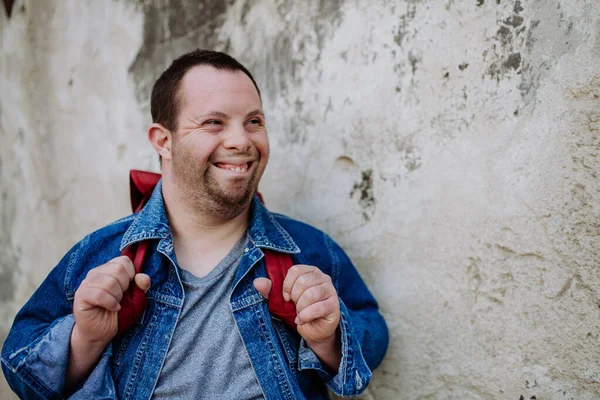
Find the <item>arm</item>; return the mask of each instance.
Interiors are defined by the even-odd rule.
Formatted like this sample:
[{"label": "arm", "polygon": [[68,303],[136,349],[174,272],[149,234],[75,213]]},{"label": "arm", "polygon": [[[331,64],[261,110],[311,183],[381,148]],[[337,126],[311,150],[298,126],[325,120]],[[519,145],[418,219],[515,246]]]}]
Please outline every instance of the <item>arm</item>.
[{"label": "arm", "polygon": [[2,354],[2,363],[3,371],[12,390],[21,398],[60,398],[68,357],[69,340],[74,323],[71,303],[68,298],[65,283],[67,272],[72,261],[76,260],[81,249],[80,243],[69,252],[49,274],[16,316],[10,331],[3,345]]},{"label": "arm", "polygon": [[[67,275],[72,274],[71,268],[79,265],[84,257],[79,254],[81,247],[81,243],[68,253],[54,269],[17,315],[3,347],[2,356],[3,371],[10,386],[21,398],[61,398],[63,394],[76,393],[74,397],[87,398],[97,397],[114,398],[115,392],[110,371],[111,346],[108,344],[116,332],[116,317],[113,328],[104,324],[99,316],[97,303],[109,300],[107,296],[97,295],[103,283],[116,282],[119,287],[118,279],[89,278],[102,275],[95,272],[103,267],[91,270],[76,292],[73,307],[66,287]],[[149,279],[135,278],[143,283],[149,285]],[[129,276],[125,273],[126,286],[129,284]],[[108,311],[107,313],[116,316],[116,312]],[[112,309],[118,308],[117,300]],[[98,322],[98,326],[93,325],[93,321]]]},{"label": "arm", "polygon": [[338,245],[325,235],[325,240],[329,256],[327,273],[331,276],[339,298],[340,320],[338,329],[341,345],[341,361],[335,374],[330,373],[319,361],[324,361],[306,340],[301,341],[299,369],[315,369],[333,392],[339,396],[360,394],[366,388],[372,377],[372,372],[382,361],[388,346],[388,331],[384,320],[378,309],[377,303],[371,294],[354,266],[345,253]]},{"label": "arm", "polygon": [[[285,300],[294,302],[298,314],[296,320],[298,332],[302,338],[299,351],[299,370],[314,369],[337,396],[360,394],[367,386],[371,378],[371,371],[378,366],[386,352],[388,341],[387,327],[378,309],[376,302],[345,253],[326,235],[327,252],[320,261],[327,273],[314,266],[298,264],[289,269],[283,284],[283,295]],[[259,278],[254,281],[255,287],[264,297],[268,298],[272,283],[266,278]]]}]

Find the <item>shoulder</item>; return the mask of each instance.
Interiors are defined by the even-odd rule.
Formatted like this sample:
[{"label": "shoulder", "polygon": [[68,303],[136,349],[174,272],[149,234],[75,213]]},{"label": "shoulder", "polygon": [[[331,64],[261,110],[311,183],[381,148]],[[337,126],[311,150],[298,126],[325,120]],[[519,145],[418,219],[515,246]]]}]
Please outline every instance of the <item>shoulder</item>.
[{"label": "shoulder", "polygon": [[271,212],[271,214],[277,223],[289,234],[299,247],[301,247],[298,241],[322,241],[330,240],[329,236],[324,232],[317,228],[309,224],[290,217],[282,214]]},{"label": "shoulder", "polygon": [[311,263],[313,259],[317,262],[323,262],[327,259],[327,263],[333,263],[337,264],[341,258],[346,259],[344,251],[327,233],[309,224],[278,213],[271,213],[275,220],[290,236],[300,250],[300,254],[297,255],[299,262],[306,263]]},{"label": "shoulder", "polygon": [[110,249],[116,248],[118,250],[121,241],[125,233],[133,222],[138,214],[132,214],[108,224],[92,232],[82,239],[78,244],[80,248],[85,250],[89,249],[96,250],[108,251]]}]

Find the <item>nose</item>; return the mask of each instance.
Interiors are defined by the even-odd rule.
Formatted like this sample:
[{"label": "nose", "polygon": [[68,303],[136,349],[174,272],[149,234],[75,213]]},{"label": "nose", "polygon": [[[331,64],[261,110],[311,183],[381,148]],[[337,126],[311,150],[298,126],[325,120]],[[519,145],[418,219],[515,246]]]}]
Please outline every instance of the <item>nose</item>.
[{"label": "nose", "polygon": [[243,125],[238,125],[232,127],[225,132],[223,140],[223,145],[226,149],[235,150],[240,152],[244,152],[248,151],[251,146],[251,142],[249,138],[248,133]]}]

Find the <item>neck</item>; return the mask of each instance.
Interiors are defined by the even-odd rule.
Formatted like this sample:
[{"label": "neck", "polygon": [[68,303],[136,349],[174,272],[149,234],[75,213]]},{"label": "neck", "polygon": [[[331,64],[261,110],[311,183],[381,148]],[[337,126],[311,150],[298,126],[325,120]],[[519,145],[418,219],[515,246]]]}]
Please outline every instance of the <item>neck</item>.
[{"label": "neck", "polygon": [[242,212],[235,216],[224,217],[210,212],[211,207],[201,208],[188,202],[177,192],[173,186],[163,180],[163,196],[171,230],[176,248],[184,248],[192,246],[198,250],[203,249],[211,249],[234,244],[242,237],[248,226],[250,206],[246,207]]}]

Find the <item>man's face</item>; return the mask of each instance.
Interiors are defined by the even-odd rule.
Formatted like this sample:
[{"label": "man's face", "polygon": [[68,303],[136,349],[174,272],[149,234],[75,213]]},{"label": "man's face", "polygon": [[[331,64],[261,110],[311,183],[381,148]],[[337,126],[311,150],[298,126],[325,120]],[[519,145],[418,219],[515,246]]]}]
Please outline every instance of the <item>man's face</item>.
[{"label": "man's face", "polygon": [[251,80],[241,71],[222,71],[209,66],[197,66],[188,71],[182,80],[179,92],[180,100],[180,110],[177,131],[173,133],[172,156],[172,168],[174,179],[182,194],[197,207],[201,207],[205,211],[217,212],[224,217],[236,216],[248,206],[257,187],[268,161],[269,147],[266,127],[260,98]]}]

